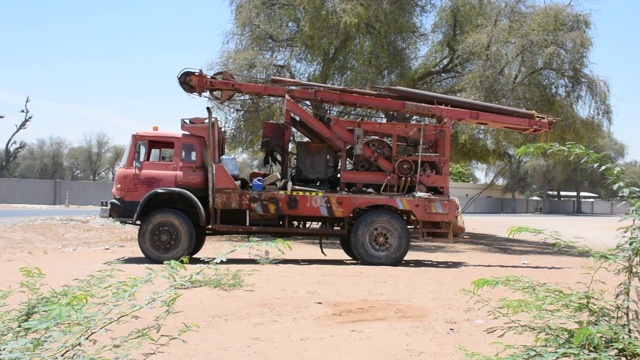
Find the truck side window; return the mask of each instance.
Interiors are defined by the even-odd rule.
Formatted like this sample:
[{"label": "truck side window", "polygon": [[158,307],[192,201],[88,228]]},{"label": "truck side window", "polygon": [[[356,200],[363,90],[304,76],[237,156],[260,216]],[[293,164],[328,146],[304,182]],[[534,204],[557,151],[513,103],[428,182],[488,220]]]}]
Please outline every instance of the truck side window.
[{"label": "truck side window", "polygon": [[149,161],[156,162],[173,162],[174,158],[174,144],[170,142],[149,141]]},{"label": "truck side window", "polygon": [[197,153],[195,144],[191,143],[185,143],[183,144],[182,153],[182,161],[187,162],[196,162],[197,160]]}]

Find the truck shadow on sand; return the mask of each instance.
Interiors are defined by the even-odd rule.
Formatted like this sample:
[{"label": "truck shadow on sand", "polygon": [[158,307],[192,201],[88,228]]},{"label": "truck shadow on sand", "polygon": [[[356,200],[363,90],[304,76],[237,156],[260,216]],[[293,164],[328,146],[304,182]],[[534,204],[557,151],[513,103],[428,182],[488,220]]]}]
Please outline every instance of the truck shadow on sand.
[{"label": "truck shadow on sand", "polygon": [[[354,260],[348,259],[324,259],[320,258],[308,259],[282,259],[270,265],[260,265],[254,259],[240,258],[229,258],[218,265],[222,267],[229,266],[255,266],[258,271],[261,266],[349,266],[379,267],[378,266],[361,264]],[[463,262],[453,261],[437,261],[414,259],[405,259],[402,263],[396,266],[387,266],[390,268],[427,268],[450,269],[457,269],[467,267],[509,268],[557,270],[564,269],[564,267],[552,266],[542,266],[499,264],[484,264],[480,265]],[[162,265],[150,263],[145,257],[126,257],[116,259],[104,264],[111,264],[116,263],[130,265],[160,266]],[[208,264],[212,259],[202,258],[192,258],[190,263],[187,266]]]},{"label": "truck shadow on sand", "polygon": [[[560,266],[533,266],[526,264],[519,265],[507,264],[485,264],[479,265],[461,261],[439,261],[419,259],[411,259],[411,253],[437,253],[462,254],[472,252],[512,255],[516,256],[535,255],[586,258],[590,255],[577,251],[576,247],[566,246],[559,249],[552,243],[539,240],[529,240],[497,236],[492,234],[474,233],[465,233],[464,236],[454,238],[453,242],[449,243],[422,241],[412,239],[411,247],[406,259],[396,267],[403,268],[429,268],[454,269],[468,267],[517,268],[557,270],[565,268]],[[317,258],[291,259],[278,259],[274,265],[313,266],[368,266],[351,259],[335,259],[335,253],[329,258],[323,258],[319,248]],[[260,266],[255,259],[229,257],[219,266]],[[149,262],[145,257],[126,257],[115,259],[114,262],[131,265],[156,265]],[[343,252],[337,239],[324,239],[321,247],[326,250]],[[318,246],[318,239],[297,238],[289,241],[293,244],[298,243]],[[191,258],[190,265],[203,265],[212,262],[214,258],[200,257]],[[236,240],[231,242],[242,242],[242,240]],[[296,255],[294,249],[290,254]]]},{"label": "truck shadow on sand", "polygon": [[[454,238],[453,242],[420,241],[416,238],[412,238],[409,256],[411,252],[434,253],[455,253],[480,252],[496,254],[515,255],[541,255],[586,258],[590,257],[583,252],[579,252],[577,248],[572,246],[566,246],[560,249],[556,247],[553,243],[540,240],[527,240],[497,236],[492,234],[474,233],[467,232],[463,236]],[[341,250],[340,243],[334,239],[323,240],[323,249],[337,249]],[[295,242],[301,242],[311,245],[318,244],[318,240],[295,240]]]},{"label": "truck shadow on sand", "polygon": [[[463,254],[469,252],[483,252],[510,255],[538,255],[584,257],[589,257],[587,255],[575,252],[576,248],[566,247],[558,250],[553,244],[547,242],[498,237],[494,235],[475,233],[465,233],[466,238],[456,238],[453,243],[440,243],[412,241],[411,248],[406,260],[394,267],[405,268],[429,268],[454,269],[468,267],[517,268],[558,270],[565,268],[560,266],[533,266],[526,264],[519,265],[507,264],[473,264],[462,261],[439,261],[419,259],[411,259],[411,252],[430,253],[456,253]],[[346,259],[325,258],[319,253],[317,258],[291,259],[277,259],[273,264],[278,265],[309,266],[368,266],[351,259]],[[220,263],[220,266],[259,266],[255,259],[247,258],[235,258],[231,257]],[[125,257],[114,260],[120,263],[132,265],[154,265],[143,257]],[[330,239],[322,241],[323,250],[342,251],[339,241]],[[209,263],[215,259],[204,257],[195,257],[190,260],[190,265],[203,265]],[[318,245],[318,240],[304,240],[298,239],[291,242],[299,242],[311,245]]]},{"label": "truck shadow on sand", "polygon": [[457,253],[472,252],[470,251],[496,254],[513,255],[536,255],[570,257],[589,258],[588,254],[573,246],[569,246],[557,247],[554,243],[542,240],[529,240],[497,236],[492,234],[474,233],[465,233],[464,236],[454,238],[452,243],[423,242],[415,241],[412,244],[411,251],[428,252]]},{"label": "truck shadow on sand", "polygon": [[[319,258],[291,259],[279,259],[272,264],[264,265],[259,264],[255,259],[245,258],[228,258],[224,261],[219,263],[220,266],[258,266],[278,266],[282,265],[305,266],[368,266],[351,259],[326,259],[318,257]],[[446,261],[414,260],[405,260],[402,264],[389,267],[410,268],[434,268],[453,269],[470,265],[464,262]],[[117,263],[128,265],[137,265],[160,266],[159,264],[153,264],[143,257],[122,257],[104,264]],[[188,265],[206,265],[214,259],[203,257],[196,257],[191,259]]]}]

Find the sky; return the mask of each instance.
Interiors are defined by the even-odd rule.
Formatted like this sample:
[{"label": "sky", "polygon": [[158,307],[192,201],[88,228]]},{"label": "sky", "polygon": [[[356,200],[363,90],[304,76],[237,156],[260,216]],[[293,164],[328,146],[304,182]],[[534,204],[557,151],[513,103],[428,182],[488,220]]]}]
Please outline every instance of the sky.
[{"label": "sky", "polygon": [[[115,144],[128,144],[131,133],[159,126],[160,131],[179,131],[180,118],[206,115],[207,100],[185,94],[177,84],[176,76],[184,68],[205,68],[220,55],[224,33],[231,27],[232,21],[228,2],[223,0],[196,0],[174,1],[165,0],[61,1],[6,1],[0,1],[0,113],[6,117],[0,121],[0,146],[4,144],[22,118],[21,113],[26,97],[30,97],[29,109],[34,117],[28,129],[20,133],[17,138],[29,142],[52,135],[66,138],[74,145],[78,145],[84,136],[102,131],[108,134]],[[640,124],[635,123],[636,99],[640,99],[640,72],[637,64],[640,53],[640,37],[636,28],[640,1],[628,0],[586,0],[581,4],[592,13],[594,45],[591,58],[593,72],[609,81],[614,117],[612,131],[627,147],[627,160],[640,160]]]}]

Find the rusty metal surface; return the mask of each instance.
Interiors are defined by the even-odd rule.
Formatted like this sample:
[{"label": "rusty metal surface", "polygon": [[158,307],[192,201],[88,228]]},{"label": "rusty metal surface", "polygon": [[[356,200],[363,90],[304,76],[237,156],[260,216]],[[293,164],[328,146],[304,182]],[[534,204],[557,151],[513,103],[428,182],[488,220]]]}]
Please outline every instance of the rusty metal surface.
[{"label": "rusty metal surface", "polygon": [[396,86],[391,87],[385,87],[384,90],[400,97],[404,99],[432,105],[449,106],[464,109],[473,110],[512,116],[529,119],[535,119],[536,113],[532,111],[483,102],[452,96],[420,90]]},{"label": "rusty metal surface", "polygon": [[[426,94],[433,94],[418,90],[395,87],[388,87],[389,91],[401,92],[405,94],[412,93],[413,98],[382,92],[372,92],[365,90],[336,87],[302,82],[292,79],[283,80],[278,83],[265,84],[238,81],[232,78],[222,76],[218,73],[211,77],[201,72],[185,71],[178,75],[179,84],[185,92],[200,95],[206,92],[212,93],[229,91],[248,95],[278,97],[289,97],[296,100],[304,100],[319,103],[339,105],[375,110],[443,119],[449,118],[454,121],[467,121],[472,123],[518,131],[531,132],[531,126],[535,127],[535,134],[549,129],[557,119],[547,115],[537,114],[531,111],[507,107],[437,94],[452,101],[457,100],[458,107],[435,105],[432,98],[418,99]],[[297,84],[307,85],[303,88],[291,85]],[[219,96],[214,98],[222,100]]]},{"label": "rusty metal surface", "polygon": [[392,195],[336,193],[320,192],[267,190],[263,191],[227,191],[216,191],[216,207],[220,209],[237,209],[246,210],[259,215],[288,215],[300,217],[312,217],[341,219],[351,216],[358,209],[363,209],[375,206],[385,206],[395,208],[400,211],[414,214],[417,219],[425,221],[432,219],[430,214],[439,214],[450,220],[456,215],[454,201],[444,197],[416,197]]}]

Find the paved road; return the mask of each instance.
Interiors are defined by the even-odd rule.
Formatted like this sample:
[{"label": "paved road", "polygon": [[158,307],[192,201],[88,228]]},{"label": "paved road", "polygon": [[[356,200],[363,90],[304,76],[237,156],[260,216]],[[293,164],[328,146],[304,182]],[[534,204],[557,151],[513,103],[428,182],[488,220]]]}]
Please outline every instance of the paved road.
[{"label": "paved road", "polygon": [[99,215],[99,209],[0,209],[0,219],[17,218],[42,217],[50,217],[73,216],[82,216]]}]

